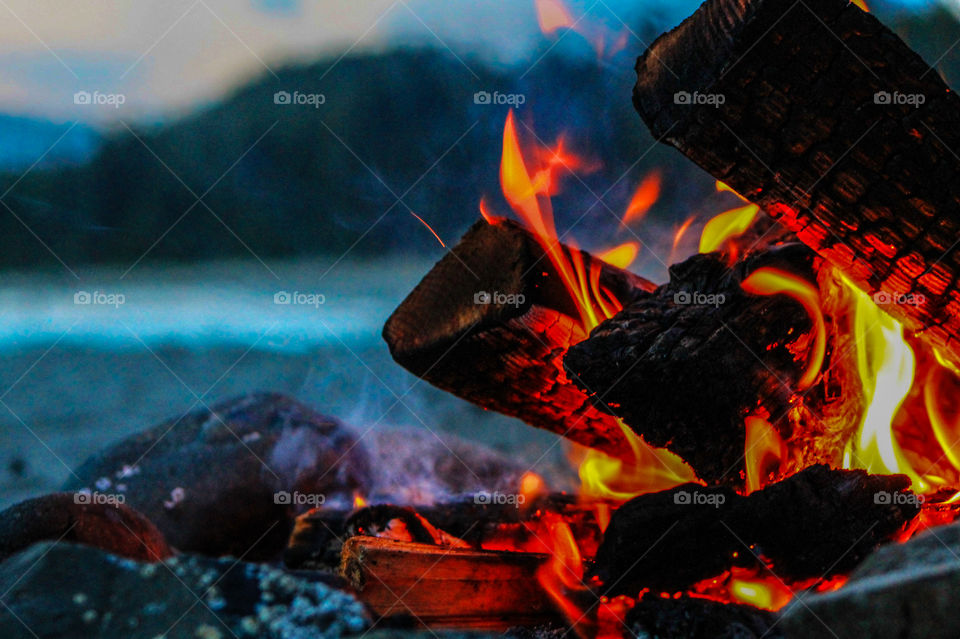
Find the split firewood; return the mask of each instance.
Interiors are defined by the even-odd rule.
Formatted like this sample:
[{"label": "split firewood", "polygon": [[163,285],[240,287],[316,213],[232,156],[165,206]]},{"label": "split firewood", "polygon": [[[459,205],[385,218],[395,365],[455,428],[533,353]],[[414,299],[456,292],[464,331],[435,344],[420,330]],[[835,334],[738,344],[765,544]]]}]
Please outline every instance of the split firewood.
[{"label": "split firewood", "polygon": [[960,362],[960,251],[955,241],[960,233],[960,98],[946,86],[939,74],[875,18],[846,0],[709,0],[678,27],[657,39],[638,61],[634,105],[655,136],[666,141],[797,233],[800,239],[830,261],[862,289],[892,302],[884,308]]},{"label": "split firewood", "polygon": [[541,554],[468,550],[358,536],[348,539],[343,547],[341,573],[360,599],[379,617],[407,616],[426,626],[502,630],[519,625],[534,626],[559,620],[551,602],[539,583],[536,572],[550,557]]},{"label": "split firewood", "polygon": [[[449,547],[467,547],[475,549],[549,551],[543,543],[550,535],[540,523],[545,514],[560,514],[578,540],[582,554],[590,556],[594,555],[601,539],[600,527],[596,520],[597,501],[585,501],[566,494],[548,494],[519,506],[515,503],[494,503],[487,499],[470,499],[416,508],[387,505],[377,505],[349,511],[318,508],[297,517],[283,560],[288,568],[328,570],[338,568],[344,540],[356,536],[368,536]],[[612,511],[612,504],[605,505]]]},{"label": "split firewood", "polygon": [[635,595],[647,587],[655,592],[673,592],[683,590],[703,579],[713,577],[734,566],[765,566],[782,579],[797,580],[823,578],[848,572],[879,545],[894,536],[919,512],[920,499],[908,490],[910,479],[903,475],[870,475],[860,470],[833,470],[819,464],[744,497],[723,486],[707,487],[690,483],[668,491],[640,496],[625,504],[614,514],[597,555],[593,571],[606,593]]},{"label": "split firewood", "polygon": [[[571,347],[564,361],[569,377],[585,389],[603,389],[602,401],[650,444],[667,448],[682,457],[705,482],[742,486],[745,471],[746,419],[762,413],[795,457],[783,460],[782,474],[817,463],[839,465],[846,442],[854,433],[863,409],[862,386],[856,371],[849,288],[845,288],[832,267],[803,245],[795,242],[751,253],[730,268],[723,253],[699,254],[670,268],[670,281],[651,294],[638,297],[621,312],[595,329],[589,339]],[[759,294],[746,283],[756,274],[771,269],[787,275],[815,298],[812,309],[789,294]]]},{"label": "split firewood", "polygon": [[[493,225],[481,220],[440,260],[389,318],[382,333],[395,360],[413,373],[435,385],[483,407],[509,415],[617,457],[630,457],[631,449],[615,419],[595,407],[584,393],[567,379],[560,360],[570,345],[586,338],[576,306],[539,242],[521,226],[504,219]],[[599,268],[599,286],[623,304],[655,286],[645,280],[579,251],[586,273]],[[561,246],[568,256],[574,249]]]}]

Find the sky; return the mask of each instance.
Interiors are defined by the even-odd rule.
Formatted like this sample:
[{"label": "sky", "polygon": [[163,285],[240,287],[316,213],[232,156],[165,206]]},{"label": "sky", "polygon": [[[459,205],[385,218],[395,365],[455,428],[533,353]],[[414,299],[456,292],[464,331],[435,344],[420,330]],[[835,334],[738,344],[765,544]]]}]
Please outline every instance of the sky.
[{"label": "sky", "polygon": [[[540,38],[532,0],[1,0],[0,11],[0,112],[66,121],[104,122],[120,118],[163,119],[215,100],[256,74],[269,74],[287,62],[387,47],[402,42],[422,42],[509,62],[530,52]],[[575,15],[603,12],[628,22],[641,11],[663,23],[664,30],[676,24],[698,7],[698,0],[568,0]],[[80,91],[118,96],[104,108],[75,109],[74,95]],[[929,4],[932,0],[898,0],[911,5]],[[960,0],[941,0],[959,9]]]}]

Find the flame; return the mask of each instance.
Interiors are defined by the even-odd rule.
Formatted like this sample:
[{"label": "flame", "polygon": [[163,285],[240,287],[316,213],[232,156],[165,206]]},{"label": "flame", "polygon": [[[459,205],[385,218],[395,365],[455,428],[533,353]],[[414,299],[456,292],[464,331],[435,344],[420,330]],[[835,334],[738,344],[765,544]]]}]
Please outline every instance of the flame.
[{"label": "flame", "polygon": [[634,222],[642,219],[657,200],[660,194],[662,175],[659,170],[654,170],[646,175],[637,188],[632,197],[622,218],[623,225],[627,226]]},{"label": "flame", "polygon": [[[699,249],[700,254],[719,250],[731,239],[742,234],[753,222],[759,211],[759,207],[749,203],[744,206],[731,209],[717,215],[707,222],[702,231]],[[745,202],[746,200],[721,181],[717,181],[716,186],[717,192],[731,192]]]},{"label": "flame", "polygon": [[787,447],[779,434],[767,420],[762,417],[750,416],[745,419],[745,476],[746,490],[748,494],[760,489],[769,483],[769,476],[779,477],[782,473],[788,454]]},{"label": "flame", "polygon": [[353,505],[354,509],[365,508],[368,504],[367,500],[363,496],[363,495],[358,492],[354,493]]},{"label": "flame", "polygon": [[581,495],[588,498],[607,498],[621,503],[642,494],[666,490],[682,484],[697,481],[692,469],[678,456],[664,449],[653,448],[645,442],[620,420],[617,422],[631,446],[632,459],[626,461],[609,456],[600,451],[580,447],[583,457],[579,467],[579,474],[581,481]]},{"label": "flame", "polygon": [[732,578],[729,585],[730,597],[735,601],[752,605],[758,608],[773,611],[777,611],[784,607],[792,598],[793,592],[782,583],[774,579],[744,579]]},{"label": "flame", "polygon": [[571,595],[578,592],[584,592],[588,589],[583,582],[583,560],[575,537],[568,524],[556,513],[548,513],[544,515],[550,549],[550,559],[540,566],[537,572],[538,582],[580,637],[590,636],[592,633],[585,631],[582,621],[586,615],[586,611],[576,603]]},{"label": "flame", "polygon": [[523,503],[532,503],[534,500],[548,492],[547,485],[541,476],[529,470],[521,476],[519,493],[524,499]]},{"label": "flame", "polygon": [[854,5],[858,7],[865,12],[869,12],[870,10],[865,1],[866,0],[851,0]]},{"label": "flame", "polygon": [[575,23],[569,10],[561,0],[535,0],[535,5],[538,23],[541,31],[545,34],[552,34],[561,28],[572,28]]},{"label": "flame", "polygon": [[915,490],[922,493],[929,489],[929,483],[921,478],[906,459],[893,431],[892,421],[913,383],[916,364],[914,354],[904,338],[902,325],[880,309],[869,296],[848,283],[854,302],[854,342],[857,346],[857,368],[863,389],[864,403],[867,408],[853,446],[848,446],[846,458],[848,464],[875,473],[905,473],[911,478]]},{"label": "flame", "polygon": [[797,383],[797,390],[802,390],[811,386],[818,376],[824,360],[826,347],[826,329],[821,309],[819,292],[816,287],[798,276],[774,268],[764,267],[756,270],[741,283],[741,288],[750,293],[760,295],[785,294],[799,302],[807,312],[814,324],[814,344],[810,351],[806,368]]},{"label": "flame", "polygon": [[639,242],[627,242],[597,254],[597,258],[614,266],[625,269],[632,264],[638,255],[640,246]]}]

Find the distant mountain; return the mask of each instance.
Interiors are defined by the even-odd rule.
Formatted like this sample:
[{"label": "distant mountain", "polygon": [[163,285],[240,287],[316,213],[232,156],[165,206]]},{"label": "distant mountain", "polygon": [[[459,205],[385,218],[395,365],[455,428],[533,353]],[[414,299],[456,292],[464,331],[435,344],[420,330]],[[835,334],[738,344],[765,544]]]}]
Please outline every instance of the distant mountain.
[{"label": "distant mountain", "polygon": [[[394,251],[437,251],[435,240],[411,214],[409,208],[426,220],[445,241],[452,242],[478,217],[478,202],[483,195],[496,212],[510,211],[499,192],[499,163],[503,123],[514,94],[521,137],[552,142],[564,131],[566,148],[586,151],[594,172],[578,171],[553,203],[560,230],[580,220],[575,237],[590,249],[590,231],[607,240],[627,240],[617,218],[645,172],[656,166],[664,172],[664,193],[638,232],[647,244],[665,240],[668,251],[672,227],[696,212],[713,191],[713,180],[672,149],[654,141],[632,107],[633,64],[643,45],[635,38],[615,59],[597,63],[588,43],[572,33],[553,48],[548,44],[523,67],[492,67],[479,60],[439,49],[405,49],[322,60],[261,76],[212,107],[166,125],[139,130],[136,137],[120,127],[99,143],[78,127],[62,152],[94,151],[82,166],[61,162],[35,169],[3,199],[17,217],[0,207],[0,267],[26,267],[57,263],[41,242],[69,265],[99,262],[131,264],[138,260],[193,260],[256,255],[262,258],[325,254],[378,255]],[[14,150],[43,144],[32,123],[0,119],[0,158],[19,158]],[[915,40],[948,41],[943,14],[932,14],[896,25]],[[0,193],[15,182],[22,171],[0,171]],[[653,26],[636,32],[649,43],[657,34]],[[949,56],[939,63],[949,77],[956,65]],[[640,259],[656,259],[645,249]]]},{"label": "distant mountain", "polygon": [[90,159],[101,140],[99,133],[87,126],[78,124],[72,128],[69,123],[56,123],[23,117],[0,115],[0,170],[26,169],[43,156],[38,166],[49,167],[64,163],[81,163]]}]

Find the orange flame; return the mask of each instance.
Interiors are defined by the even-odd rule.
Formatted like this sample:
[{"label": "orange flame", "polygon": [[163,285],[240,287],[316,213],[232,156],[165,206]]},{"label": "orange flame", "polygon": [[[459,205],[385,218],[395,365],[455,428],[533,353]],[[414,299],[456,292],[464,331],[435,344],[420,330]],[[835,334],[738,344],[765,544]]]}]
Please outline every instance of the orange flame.
[{"label": "orange flame", "polygon": [[646,175],[637,188],[632,197],[622,218],[622,222],[625,226],[630,224],[643,218],[659,197],[661,185],[662,175],[659,170],[654,170]]},{"label": "orange flame", "polygon": [[410,211],[411,215],[421,222],[434,236],[440,244],[441,246],[445,248],[445,244],[440,237],[432,227],[422,218],[414,212]]},{"label": "orange flame", "polygon": [[818,376],[824,360],[826,347],[826,330],[820,303],[820,297],[818,289],[808,282],[793,274],[773,268],[766,267],[755,270],[740,286],[749,293],[760,295],[785,294],[799,302],[804,308],[812,320],[815,339],[809,355],[806,368],[797,383],[797,390],[802,390],[811,386]]},{"label": "orange flame", "polygon": [[575,23],[569,11],[565,5],[561,0],[535,0],[535,5],[539,27],[544,34],[552,34],[561,28],[569,28],[573,27]]}]

